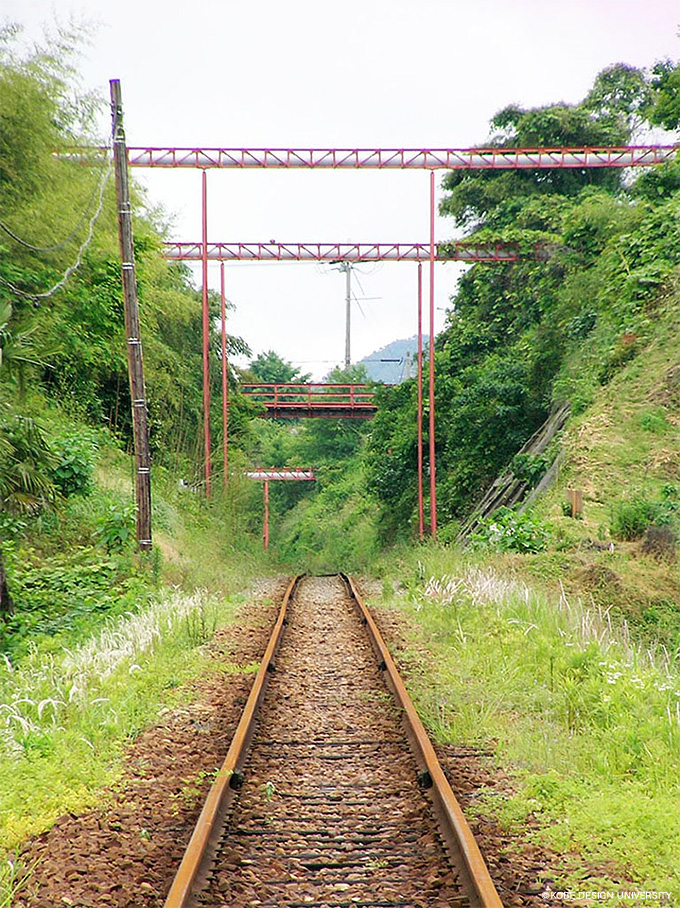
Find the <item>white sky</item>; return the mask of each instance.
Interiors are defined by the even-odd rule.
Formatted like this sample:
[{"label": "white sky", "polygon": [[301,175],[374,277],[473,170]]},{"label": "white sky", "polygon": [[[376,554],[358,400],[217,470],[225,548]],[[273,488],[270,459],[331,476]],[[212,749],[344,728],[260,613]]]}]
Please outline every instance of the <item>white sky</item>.
[{"label": "white sky", "polygon": [[[28,36],[39,35],[42,23],[84,19],[100,25],[81,67],[85,84],[108,98],[108,79],[120,78],[129,145],[259,147],[467,147],[485,142],[492,114],[511,103],[534,106],[552,102],[581,100],[599,70],[616,61],[648,67],[660,58],[679,58],[680,0],[419,0],[342,0],[336,3],[229,0],[192,2],[141,0],[0,0],[0,18],[25,24]],[[429,176],[428,172],[235,171],[209,171],[209,240],[220,241],[341,242],[428,242]],[[245,337],[255,353],[272,348],[319,378],[344,356],[344,275],[320,264],[227,264],[227,295],[236,305],[228,330]],[[405,262],[360,266],[355,293],[365,298],[353,312],[352,355],[356,360],[394,339],[416,333],[416,266]],[[147,185],[150,199],[174,215],[173,239],[200,241],[200,172],[135,170],[135,176]],[[439,329],[461,265],[437,265],[436,302]],[[438,218],[437,239],[451,238],[452,222]],[[219,289],[219,264],[212,264],[210,286]]]}]

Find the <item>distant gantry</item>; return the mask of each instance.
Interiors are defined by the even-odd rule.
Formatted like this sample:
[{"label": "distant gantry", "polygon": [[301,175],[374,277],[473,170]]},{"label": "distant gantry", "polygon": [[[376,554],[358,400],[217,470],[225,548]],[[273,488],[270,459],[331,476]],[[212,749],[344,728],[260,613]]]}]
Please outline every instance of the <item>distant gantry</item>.
[{"label": "distant gantry", "polygon": [[[258,243],[216,243],[208,242],[205,255],[208,261],[236,262],[241,261],[296,261],[347,262],[407,261],[424,262],[430,260],[430,243],[278,243],[274,242]],[[435,260],[440,261],[458,261],[472,263],[495,262],[517,262],[523,257],[546,259],[551,251],[543,244],[535,246],[527,253],[523,254],[518,243],[482,243],[466,241],[452,241],[435,245]],[[202,242],[169,242],[164,244],[164,255],[168,260],[189,261],[203,261],[204,249]]]}]

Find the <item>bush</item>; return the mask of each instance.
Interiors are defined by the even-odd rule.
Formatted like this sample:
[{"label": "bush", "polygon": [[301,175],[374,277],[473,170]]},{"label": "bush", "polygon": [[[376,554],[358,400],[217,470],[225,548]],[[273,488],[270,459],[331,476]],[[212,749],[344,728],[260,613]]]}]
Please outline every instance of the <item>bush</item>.
[{"label": "bush", "polygon": [[1,414],[0,419],[0,509],[15,515],[37,514],[44,508],[52,505],[55,499],[55,487],[51,474],[54,463],[54,455],[40,426],[33,420],[25,416]]},{"label": "bush", "polygon": [[52,471],[52,477],[56,486],[65,497],[75,494],[87,495],[90,491],[94,467],[93,459],[94,447],[90,439],[83,435],[73,435],[62,440],[56,447],[55,453],[56,463]]},{"label": "bush", "polygon": [[134,504],[130,505],[111,504],[106,513],[97,521],[98,527],[95,535],[99,542],[103,543],[108,552],[122,552],[130,546],[135,538],[135,527],[136,509]]},{"label": "bush", "polygon": [[526,483],[532,487],[538,484],[551,465],[551,459],[546,453],[540,454],[519,453],[515,455],[511,463],[511,469],[514,476],[519,480]]},{"label": "bush", "polygon": [[677,518],[678,503],[672,487],[667,487],[664,491],[664,498],[660,500],[649,499],[642,493],[638,493],[634,497],[618,502],[613,506],[610,528],[610,532],[613,538],[626,541],[630,541],[642,538],[650,526],[667,526],[676,522]]},{"label": "bush", "polygon": [[526,513],[520,513],[509,508],[501,507],[482,523],[478,531],[470,537],[471,544],[474,548],[487,547],[493,548],[499,551],[509,551],[531,553],[543,550],[549,542],[549,534],[545,525],[537,519]]}]

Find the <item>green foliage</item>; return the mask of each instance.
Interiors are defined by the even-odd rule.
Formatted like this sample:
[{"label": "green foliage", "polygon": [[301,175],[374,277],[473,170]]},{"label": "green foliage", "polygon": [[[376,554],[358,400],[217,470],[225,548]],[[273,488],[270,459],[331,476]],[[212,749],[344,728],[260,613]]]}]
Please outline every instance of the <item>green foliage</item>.
[{"label": "green foliage", "polygon": [[[76,646],[71,639],[68,648],[34,646],[22,661],[0,665],[0,710],[3,732],[0,750],[0,798],[4,806],[0,820],[0,847],[11,849],[50,827],[58,817],[69,811],[79,813],[96,803],[119,775],[124,748],[142,729],[158,719],[159,711],[176,706],[185,683],[198,675],[215,670],[216,662],[196,650],[185,633],[185,619],[202,607],[215,612],[220,626],[231,621],[233,606],[223,600],[213,601],[204,593],[187,596],[176,593],[141,604],[137,611],[118,615],[97,632],[86,635]],[[7,889],[0,889],[0,899],[7,895]],[[8,879],[0,875],[0,888]]]},{"label": "green foliage", "polygon": [[669,60],[657,62],[653,68],[652,88],[657,92],[649,115],[650,122],[670,130],[676,129],[680,124],[680,65]]},{"label": "green foliage", "polygon": [[[486,567],[460,564],[455,552],[425,551],[422,575],[412,592],[416,643],[408,653],[429,651],[428,667],[437,666],[434,675],[418,666],[408,678],[420,711],[440,741],[492,748],[500,765],[519,767],[510,790],[481,798],[474,812],[518,833],[525,829],[527,818],[532,817],[532,840],[546,842],[567,862],[560,879],[570,876],[570,855],[586,856],[586,873],[601,865],[612,875],[612,890],[623,873],[640,889],[664,888],[680,894],[678,834],[669,835],[668,816],[677,817],[676,767],[680,746],[680,687],[677,666],[631,646],[625,634],[612,630],[604,612],[591,611],[565,597],[551,599]],[[445,573],[429,574],[435,561]]]},{"label": "green foliage", "polygon": [[515,455],[511,462],[511,469],[514,476],[518,479],[533,487],[539,482],[551,465],[552,459],[547,453],[539,454],[528,454],[524,453]]},{"label": "green foliage", "polygon": [[[663,306],[673,305],[680,265],[680,165],[675,162],[660,168],[649,168],[630,185],[622,184],[620,170],[454,171],[444,176],[441,209],[478,242],[514,242],[526,257],[514,264],[475,265],[460,278],[445,327],[436,340],[437,471],[441,520],[445,523],[463,517],[503,468],[510,467],[531,485],[544,466],[512,460],[554,406],[569,401],[573,415],[582,412],[648,346]],[[572,146],[625,143],[640,128],[659,97],[662,82],[629,65],[615,64],[598,75],[592,88],[579,105],[554,105],[533,110],[512,106],[500,112],[492,121],[493,146]],[[415,452],[415,394],[405,389],[382,401],[367,447],[367,472],[370,490],[379,498],[391,536],[413,525]],[[536,244],[545,257],[535,261]]]},{"label": "green foliage", "polygon": [[5,510],[15,515],[35,513],[54,502],[56,493],[52,472],[54,465],[54,455],[41,429],[35,421],[27,417],[7,414],[0,417],[0,510]]},{"label": "green foliage", "polygon": [[95,536],[108,552],[122,552],[130,548],[135,539],[136,509],[134,504],[122,504],[116,503],[110,505],[104,515],[99,518]]},{"label": "green foliage", "polygon": [[501,507],[484,521],[477,531],[470,538],[470,543],[473,548],[487,547],[500,551],[507,551],[529,553],[541,551],[547,546],[549,539],[548,527],[541,521],[529,513],[520,513],[509,508]]},{"label": "green foliage", "polygon": [[[641,71],[619,64],[600,73],[593,88],[580,105],[557,104],[535,109],[526,109],[512,105],[497,113],[490,123],[494,132],[491,145],[501,147],[572,147],[627,144],[635,119],[648,102],[649,88]],[[533,195],[575,196],[587,186],[599,186],[614,192],[622,185],[620,172],[604,169],[568,170],[452,171],[444,177],[443,186],[450,193],[441,201],[440,212],[452,215],[459,226],[486,226],[500,228],[512,226],[515,209],[510,201]]]},{"label": "green foliage", "polygon": [[[96,423],[108,425],[126,445],[132,440],[114,187],[110,178],[104,187],[103,206],[81,264],[62,288],[46,299],[32,299],[52,287],[74,263],[96,209],[101,183],[109,174],[106,159],[94,152],[90,161],[73,161],[55,152],[77,145],[94,147],[105,143],[91,132],[99,100],[80,91],[75,64],[85,35],[77,30],[58,31],[42,46],[23,51],[15,30],[5,28],[0,36],[0,257],[0,345],[3,354],[0,385],[21,397],[25,388],[41,389]],[[153,446],[156,462],[172,463],[198,453],[202,398],[201,303],[188,268],[163,261],[161,246],[165,226],[157,212],[144,211],[144,199],[133,184],[135,211],[135,252]],[[234,394],[234,443],[243,432],[242,406]],[[228,337],[228,353],[248,354],[247,346],[238,338]],[[220,342],[214,333],[210,355],[218,367]],[[219,314],[219,297],[209,294],[210,316]],[[218,391],[220,368],[213,368],[213,380]]]},{"label": "green foliage", "polygon": [[284,519],[274,541],[280,560],[298,570],[316,572],[355,571],[366,570],[373,562],[379,549],[376,506],[365,494],[363,473],[356,461],[350,461],[342,472],[336,468],[329,477],[322,468],[317,483],[321,488],[316,490],[314,495],[305,497]]},{"label": "green foliage", "polygon": [[680,503],[677,489],[673,486],[667,486],[663,498],[659,500],[649,497],[643,493],[639,492],[628,498],[621,499],[612,506],[610,531],[613,538],[621,540],[633,540],[642,538],[651,526],[677,526]]},{"label": "green foliage", "polygon": [[69,552],[46,557],[34,549],[5,543],[4,549],[14,602],[14,614],[0,625],[0,649],[15,659],[23,657],[39,638],[60,640],[67,638],[72,641],[82,638],[106,618],[138,609],[147,599],[150,588],[143,575],[129,575],[129,565],[119,558],[102,556],[101,550],[90,547],[81,547]]},{"label": "green foliage", "polygon": [[94,469],[93,455],[96,450],[91,435],[84,433],[78,433],[65,438],[58,444],[55,454],[55,465],[52,470],[52,476],[56,486],[65,497],[75,494],[85,495],[90,491]]},{"label": "green foliage", "polygon": [[309,374],[301,374],[301,370],[284,361],[275,351],[271,350],[265,353],[260,354],[251,362],[249,367],[254,376],[256,381],[271,383],[306,382],[310,378]]},{"label": "green foliage", "polygon": [[597,75],[592,88],[585,97],[583,106],[592,111],[594,117],[600,122],[605,122],[625,135],[633,136],[636,130],[644,123],[654,96],[654,82],[650,83],[644,71],[623,63],[616,63],[604,69]]}]

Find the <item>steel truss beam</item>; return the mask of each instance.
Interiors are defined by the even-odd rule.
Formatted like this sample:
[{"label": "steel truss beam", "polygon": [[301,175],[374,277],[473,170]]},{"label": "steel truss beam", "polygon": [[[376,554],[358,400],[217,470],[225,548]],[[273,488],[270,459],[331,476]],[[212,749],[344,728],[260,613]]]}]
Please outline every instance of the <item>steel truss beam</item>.
[{"label": "steel truss beam", "polygon": [[276,481],[314,481],[316,478],[313,469],[301,469],[295,470],[286,468],[275,470],[254,470],[245,473],[246,477],[256,480]]},{"label": "steel truss beam", "polygon": [[[211,261],[342,261],[365,262],[388,261],[428,261],[430,257],[430,244],[378,243],[269,243],[207,243],[207,259]],[[436,245],[435,258],[439,261],[459,261],[472,263],[487,262],[516,262],[522,257],[518,243],[494,243],[450,242]],[[169,260],[192,261],[203,261],[203,244],[199,242],[171,242],[164,244],[164,255]],[[549,258],[550,251],[548,247],[536,246],[529,257],[544,259]]]},{"label": "steel truss beam", "polygon": [[654,165],[674,160],[680,151],[680,145],[653,145],[645,146],[558,148],[480,148],[458,149],[318,149],[133,147],[128,148],[130,166],[164,168],[235,168],[242,169],[265,168],[306,169],[449,169],[521,169],[629,167]]}]

